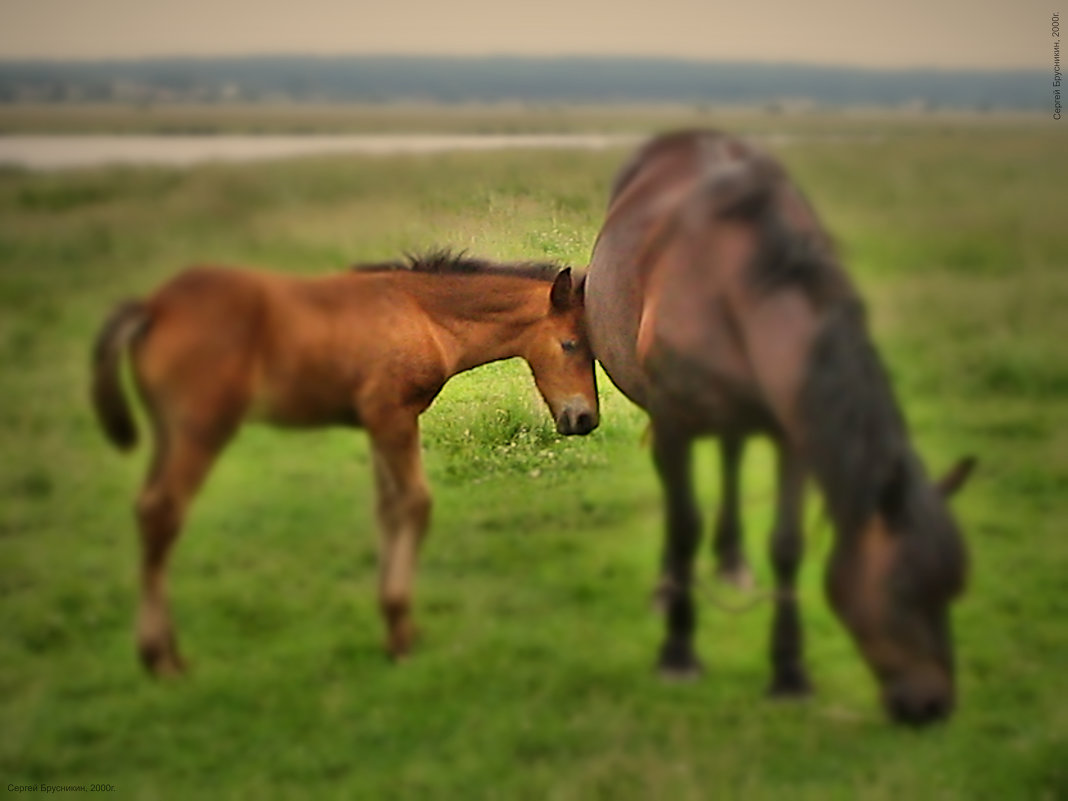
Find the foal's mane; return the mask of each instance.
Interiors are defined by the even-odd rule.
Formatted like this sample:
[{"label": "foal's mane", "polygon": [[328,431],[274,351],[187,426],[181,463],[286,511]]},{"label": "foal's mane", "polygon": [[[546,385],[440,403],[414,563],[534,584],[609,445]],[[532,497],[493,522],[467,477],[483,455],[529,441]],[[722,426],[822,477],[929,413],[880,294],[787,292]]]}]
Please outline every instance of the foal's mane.
[{"label": "foal's mane", "polygon": [[467,255],[465,251],[454,252],[448,249],[439,249],[420,254],[405,254],[404,260],[352,265],[352,270],[364,272],[407,272],[434,275],[497,275],[523,278],[548,282],[552,282],[563,268],[558,264],[551,262],[496,262]]}]

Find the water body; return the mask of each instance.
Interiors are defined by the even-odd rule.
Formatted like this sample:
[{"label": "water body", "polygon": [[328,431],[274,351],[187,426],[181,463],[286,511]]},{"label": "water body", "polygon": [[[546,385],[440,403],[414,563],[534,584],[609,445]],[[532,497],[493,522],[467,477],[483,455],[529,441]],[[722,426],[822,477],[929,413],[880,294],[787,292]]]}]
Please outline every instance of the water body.
[{"label": "water body", "polygon": [[157,165],[181,167],[208,162],[240,162],[330,154],[422,154],[526,148],[531,149],[573,149],[596,150],[614,147],[632,146],[643,138],[635,135],[586,134],[467,135],[463,134],[388,134],[380,135],[24,135],[0,136],[0,164],[14,165],[36,170],[49,170],[119,165]]}]

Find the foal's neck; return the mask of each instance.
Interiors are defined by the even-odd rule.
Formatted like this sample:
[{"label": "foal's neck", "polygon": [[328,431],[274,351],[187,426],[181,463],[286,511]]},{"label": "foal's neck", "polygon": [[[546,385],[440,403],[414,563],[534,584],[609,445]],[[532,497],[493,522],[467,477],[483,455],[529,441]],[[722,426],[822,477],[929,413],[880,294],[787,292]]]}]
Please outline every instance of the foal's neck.
[{"label": "foal's neck", "polygon": [[493,361],[523,355],[533,326],[545,316],[549,301],[549,285],[542,281],[527,278],[493,275],[432,276],[424,276],[412,290],[433,325],[446,359],[449,372],[454,374]]}]

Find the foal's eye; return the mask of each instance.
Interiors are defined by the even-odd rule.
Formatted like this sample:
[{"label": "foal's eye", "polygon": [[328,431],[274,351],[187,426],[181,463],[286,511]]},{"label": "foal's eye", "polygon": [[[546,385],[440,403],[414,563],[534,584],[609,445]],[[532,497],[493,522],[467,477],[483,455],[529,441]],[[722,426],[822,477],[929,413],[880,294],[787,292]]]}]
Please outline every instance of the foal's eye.
[{"label": "foal's eye", "polygon": [[567,340],[560,343],[564,352],[568,353],[572,353],[578,350],[578,342],[574,340]]}]

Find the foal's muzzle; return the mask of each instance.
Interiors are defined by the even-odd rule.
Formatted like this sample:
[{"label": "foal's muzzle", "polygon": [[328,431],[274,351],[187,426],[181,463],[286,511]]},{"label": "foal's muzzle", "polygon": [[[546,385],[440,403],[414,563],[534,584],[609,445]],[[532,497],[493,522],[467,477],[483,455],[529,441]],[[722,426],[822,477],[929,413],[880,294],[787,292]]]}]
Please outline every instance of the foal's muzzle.
[{"label": "foal's muzzle", "polygon": [[563,435],[587,435],[598,426],[599,420],[597,412],[589,408],[586,404],[566,406],[557,418],[557,432]]}]

